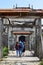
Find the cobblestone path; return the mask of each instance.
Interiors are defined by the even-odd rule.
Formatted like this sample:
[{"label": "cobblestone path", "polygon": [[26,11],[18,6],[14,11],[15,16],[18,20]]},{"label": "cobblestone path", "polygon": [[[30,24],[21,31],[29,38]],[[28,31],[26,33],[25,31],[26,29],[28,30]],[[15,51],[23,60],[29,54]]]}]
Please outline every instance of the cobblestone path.
[{"label": "cobblestone path", "polygon": [[12,51],[14,52],[10,51],[7,58],[3,58],[3,59],[4,60],[0,61],[0,65],[39,65],[40,64],[39,59],[38,57],[33,57],[33,52],[31,53],[30,51],[26,51],[25,54],[24,58],[22,55],[22,57],[18,57],[14,56],[16,55],[14,51]]}]

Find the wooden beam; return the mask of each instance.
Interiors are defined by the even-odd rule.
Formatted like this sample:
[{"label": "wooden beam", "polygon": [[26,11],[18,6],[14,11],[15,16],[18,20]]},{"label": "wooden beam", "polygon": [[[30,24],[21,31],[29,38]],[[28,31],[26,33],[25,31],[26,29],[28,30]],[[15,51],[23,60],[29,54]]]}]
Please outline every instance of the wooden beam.
[{"label": "wooden beam", "polygon": [[20,28],[18,27],[26,28],[24,27],[29,28],[33,28],[33,25],[16,25],[8,24],[4,24],[4,26],[16,27]]},{"label": "wooden beam", "polygon": [[33,33],[31,32],[13,32],[14,35],[19,35],[23,34],[24,35],[29,35]]}]

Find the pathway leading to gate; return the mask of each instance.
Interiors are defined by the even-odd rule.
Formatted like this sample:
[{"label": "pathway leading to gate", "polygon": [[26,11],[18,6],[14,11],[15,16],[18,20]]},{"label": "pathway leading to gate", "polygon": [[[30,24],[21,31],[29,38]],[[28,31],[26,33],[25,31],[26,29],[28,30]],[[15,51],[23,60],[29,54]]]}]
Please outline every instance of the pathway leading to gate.
[{"label": "pathway leading to gate", "polygon": [[8,57],[7,58],[3,58],[3,61],[0,61],[0,65],[39,65],[40,61],[39,63],[39,58],[37,57],[33,57],[33,53],[35,52],[31,51],[26,51],[23,57],[23,54],[22,57],[16,57],[16,52],[14,51],[9,51]]}]

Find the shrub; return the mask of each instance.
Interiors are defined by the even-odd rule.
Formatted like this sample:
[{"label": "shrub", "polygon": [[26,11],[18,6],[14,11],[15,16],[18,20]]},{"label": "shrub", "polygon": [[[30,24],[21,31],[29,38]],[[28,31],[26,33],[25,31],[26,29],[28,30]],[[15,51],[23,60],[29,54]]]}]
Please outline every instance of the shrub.
[{"label": "shrub", "polygon": [[43,61],[41,61],[40,65],[43,65]]},{"label": "shrub", "polygon": [[8,49],[9,48],[5,47],[3,49],[3,56],[7,56],[8,54]]}]

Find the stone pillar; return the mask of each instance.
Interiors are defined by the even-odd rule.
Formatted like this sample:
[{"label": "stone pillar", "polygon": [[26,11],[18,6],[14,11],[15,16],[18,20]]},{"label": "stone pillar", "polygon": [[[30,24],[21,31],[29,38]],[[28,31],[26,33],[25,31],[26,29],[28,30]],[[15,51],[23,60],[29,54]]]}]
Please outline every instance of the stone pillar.
[{"label": "stone pillar", "polygon": [[17,40],[17,35],[14,35],[14,46],[16,44]]},{"label": "stone pillar", "polygon": [[28,47],[29,45],[29,50],[31,50],[31,40],[30,39],[31,35],[29,35],[28,38],[28,45],[29,43]]},{"label": "stone pillar", "polygon": [[3,47],[2,40],[3,28],[3,20],[4,19],[0,18],[0,58],[4,57],[3,56],[3,52],[2,49]]},{"label": "stone pillar", "polygon": [[8,41],[8,48],[10,51],[9,39],[9,27],[8,25],[7,29]]},{"label": "stone pillar", "polygon": [[28,51],[30,48],[29,43],[30,37],[28,34]]},{"label": "stone pillar", "polygon": [[41,19],[39,17],[36,21],[35,27],[35,31],[36,39],[36,44],[35,48],[36,46],[35,51],[35,55],[37,55],[41,60],[42,56],[42,48],[41,37],[42,32],[41,31]]},{"label": "stone pillar", "polygon": [[17,35],[15,35],[15,45],[17,41]]}]

